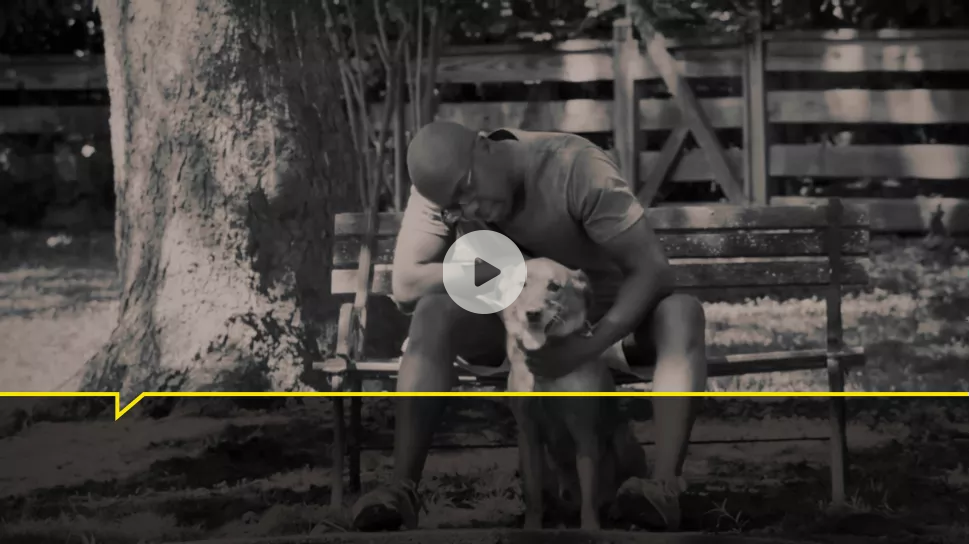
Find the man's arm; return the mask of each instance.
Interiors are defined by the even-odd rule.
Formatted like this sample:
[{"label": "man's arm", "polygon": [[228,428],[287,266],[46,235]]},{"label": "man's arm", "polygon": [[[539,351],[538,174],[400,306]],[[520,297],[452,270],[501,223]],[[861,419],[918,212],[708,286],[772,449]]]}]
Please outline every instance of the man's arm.
[{"label": "man's arm", "polygon": [[441,256],[447,246],[446,241],[423,232],[401,232],[396,245],[392,278],[393,299],[400,304],[405,305],[413,303],[426,294],[445,292],[443,281],[443,267]]},{"label": "man's arm", "polygon": [[443,281],[443,259],[452,237],[450,230],[440,219],[440,210],[412,189],[397,240],[395,249],[392,278],[393,299],[402,310],[409,313],[420,298],[427,294],[445,292]]},{"label": "man's arm", "polygon": [[626,182],[622,178],[614,162],[599,150],[590,150],[578,159],[570,190],[573,212],[582,223],[590,237],[608,254],[621,270],[624,278],[613,305],[598,323],[588,343],[589,354],[597,355],[630,334],[659,301],[674,290],[674,276],[661,244],[645,216],[645,211]]},{"label": "man's arm", "polygon": [[623,271],[624,278],[616,296],[616,301],[596,326],[590,341],[589,350],[594,353],[601,353],[630,334],[658,302],[673,292],[674,284],[673,271],[664,254],[658,239],[644,215],[630,228],[610,239],[600,243]]}]

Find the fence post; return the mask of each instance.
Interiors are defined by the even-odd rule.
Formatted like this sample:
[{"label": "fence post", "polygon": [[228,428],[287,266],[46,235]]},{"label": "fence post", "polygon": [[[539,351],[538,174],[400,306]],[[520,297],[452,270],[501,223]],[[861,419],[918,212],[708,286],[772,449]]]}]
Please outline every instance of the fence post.
[{"label": "fence post", "polygon": [[636,88],[636,72],[632,69],[636,64],[640,53],[638,43],[633,37],[632,22],[628,16],[615,21],[613,27],[613,62],[614,82],[613,115],[614,146],[623,176],[635,191],[639,188],[638,164],[639,140],[639,104]]},{"label": "fence post", "polygon": [[767,42],[758,24],[758,29],[746,37],[744,48],[744,102],[745,106],[744,151],[745,191],[748,202],[757,205],[765,205],[769,203],[770,193],[770,145],[767,103],[767,90],[765,72],[765,65]]}]

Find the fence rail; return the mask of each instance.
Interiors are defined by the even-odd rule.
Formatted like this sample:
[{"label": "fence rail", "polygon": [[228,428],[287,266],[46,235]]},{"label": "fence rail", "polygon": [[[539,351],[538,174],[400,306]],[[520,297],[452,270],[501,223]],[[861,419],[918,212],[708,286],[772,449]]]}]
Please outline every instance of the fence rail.
[{"label": "fence rail", "polygon": [[[768,86],[771,74],[800,73],[809,78],[822,74],[951,72],[969,74],[969,30],[886,30],[874,32],[844,31],[790,31],[704,41],[670,41],[669,49],[682,73],[689,78],[739,78],[741,95],[697,100],[712,129],[742,130],[745,149],[727,149],[727,161],[744,180],[744,197],[750,202],[790,202],[793,197],[778,195],[771,178],[807,178],[839,180],[858,178],[912,179],[939,182],[958,188],[969,181],[969,142],[861,145],[772,142],[771,136],[784,126],[838,125],[852,128],[876,125],[969,125],[969,88],[867,89],[863,88],[773,89]],[[614,98],[540,101],[444,102],[437,105],[436,118],[457,121],[475,128],[507,126],[527,129],[615,135],[617,157],[639,157],[629,168],[639,185],[712,181],[715,176],[703,150],[679,150],[686,133],[683,111],[673,99],[645,98],[617,90]],[[463,46],[446,50],[438,63],[438,83],[459,83],[645,81],[660,79],[654,60],[641,53],[621,55],[621,41],[576,40],[554,44]],[[29,58],[0,58],[0,91],[39,92],[57,90],[104,91],[106,83],[102,58],[37,57]],[[109,133],[107,106],[33,106],[0,108],[0,134],[77,133],[105,141]],[[952,234],[969,234],[969,220],[964,219],[969,202],[956,198],[871,198],[874,229],[889,232],[926,231],[935,213]],[[647,151],[630,133],[671,131],[663,151]]]}]

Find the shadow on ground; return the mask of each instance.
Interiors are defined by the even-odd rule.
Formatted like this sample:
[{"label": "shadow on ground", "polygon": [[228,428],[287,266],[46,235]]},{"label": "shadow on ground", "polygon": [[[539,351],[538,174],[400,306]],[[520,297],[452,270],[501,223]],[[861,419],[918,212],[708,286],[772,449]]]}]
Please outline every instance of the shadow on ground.
[{"label": "shadow on ground", "polygon": [[[347,529],[346,510],[328,505],[331,479],[329,403],[323,399],[291,399],[262,406],[248,398],[242,407],[229,399],[184,399],[161,417],[153,417],[150,405],[113,423],[110,413],[87,409],[87,417],[74,422],[50,403],[33,406],[33,414],[0,441],[0,511],[4,512],[0,540],[7,542],[46,542],[85,537],[99,543],[281,535],[342,533]],[[825,436],[827,407],[825,400],[795,399],[776,401],[706,399],[685,470],[691,485],[683,500],[685,531],[815,539],[849,535],[880,540],[957,542],[969,517],[969,426],[969,408],[963,399],[852,399],[850,498],[846,507],[836,512],[828,506],[827,442],[797,438]],[[423,528],[505,528],[519,526],[521,509],[511,417],[505,407],[485,398],[457,400],[437,441],[442,447],[429,458],[423,489],[427,508],[422,521]],[[379,448],[363,452],[363,488],[368,489],[387,476],[391,461],[382,449],[390,445],[393,407],[389,399],[364,400],[365,445]],[[627,399],[624,407],[648,453],[652,454],[650,411],[646,399]],[[487,448],[476,450],[447,449],[459,443],[475,443]]]}]

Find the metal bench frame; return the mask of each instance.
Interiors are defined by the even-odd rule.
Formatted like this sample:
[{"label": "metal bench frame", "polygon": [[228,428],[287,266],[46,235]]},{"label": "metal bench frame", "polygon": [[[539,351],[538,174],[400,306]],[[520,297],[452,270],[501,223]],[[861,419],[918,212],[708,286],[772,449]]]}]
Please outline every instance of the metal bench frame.
[{"label": "metal bench frame", "polygon": [[[722,298],[724,293],[752,295],[783,291],[824,295],[826,306],[826,345],[824,349],[738,354],[709,358],[708,377],[826,369],[830,392],[843,393],[847,371],[866,364],[864,348],[844,346],[841,307],[844,287],[862,287],[869,283],[865,263],[868,259],[870,228],[866,206],[845,204],[835,197],[822,206],[758,206],[746,207],[715,205],[648,209],[647,215],[666,248],[683,289],[707,300]],[[389,295],[393,251],[401,212],[340,214],[335,219],[336,244],[333,252],[332,293],[355,296],[340,308],[336,352],[326,361],[310,363],[305,380],[321,390],[360,392],[365,377],[391,385],[399,366],[399,359],[369,360],[364,353],[369,295]],[[348,471],[349,491],[360,490],[360,433],[361,397],[351,397],[348,430],[343,397],[334,397],[333,481],[331,504],[343,504],[345,467]],[[844,503],[847,461],[845,398],[830,397],[831,454],[830,458],[832,503]],[[460,382],[504,387],[506,376],[456,363]],[[644,383],[632,375],[615,375],[619,384]],[[710,269],[731,276],[732,280],[719,280],[719,274],[706,274]]]}]

